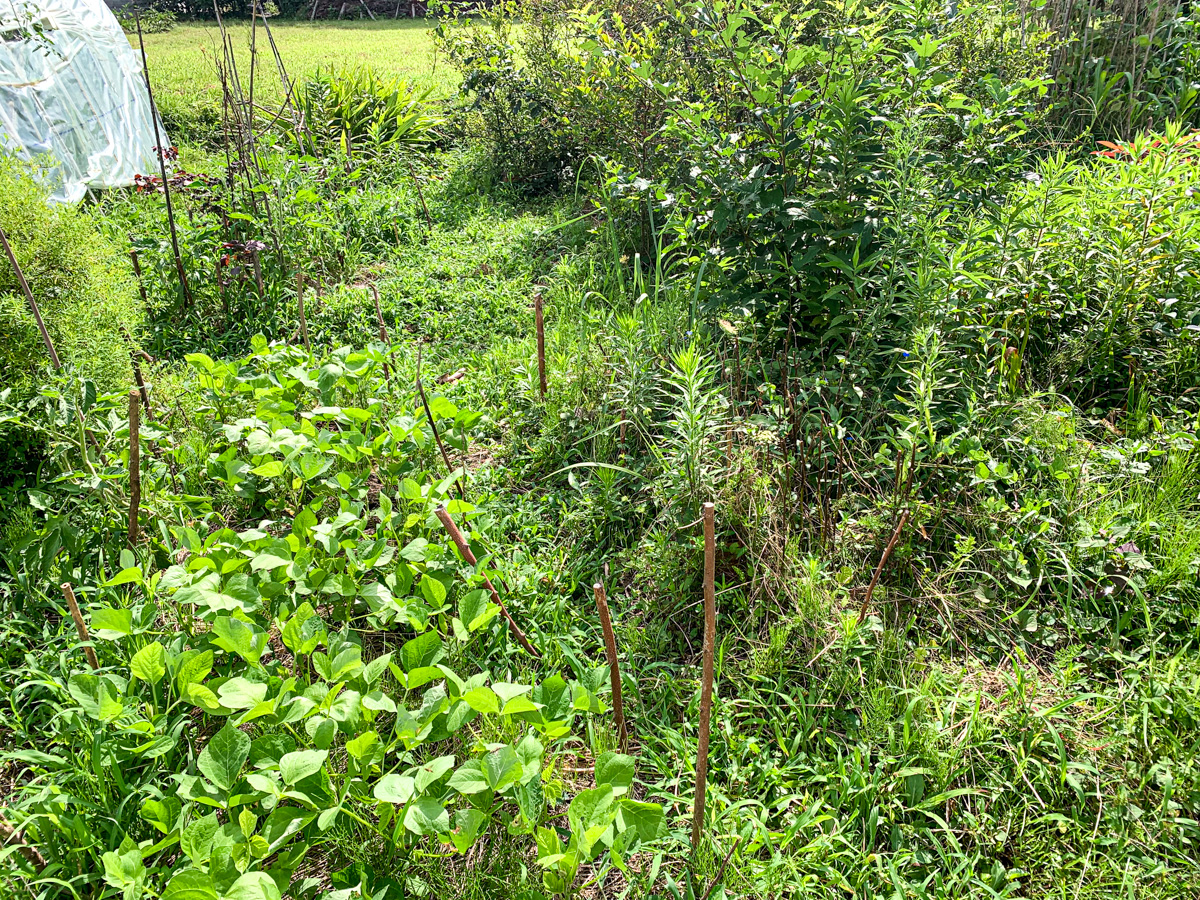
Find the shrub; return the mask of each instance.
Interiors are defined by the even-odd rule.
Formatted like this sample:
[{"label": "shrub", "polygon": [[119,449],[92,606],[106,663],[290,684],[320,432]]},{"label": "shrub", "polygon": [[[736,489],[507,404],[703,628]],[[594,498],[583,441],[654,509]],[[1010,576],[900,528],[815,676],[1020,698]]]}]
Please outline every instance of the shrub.
[{"label": "shrub", "polygon": [[168,10],[149,8],[138,11],[138,18],[135,17],[135,6],[131,5],[115,11],[115,15],[120,25],[126,33],[137,34],[139,17],[141,30],[145,34],[169,32],[176,25],[176,14]]},{"label": "shrub", "polygon": [[[115,248],[97,235],[87,217],[74,209],[46,204],[46,193],[26,166],[13,160],[0,159],[0,221],[37,302],[63,365],[95,383],[98,391],[116,390],[130,383],[129,352],[120,332],[122,326],[135,329],[141,315],[130,270]],[[7,259],[0,261],[0,384],[19,395],[32,391],[50,363],[34,319]]]}]

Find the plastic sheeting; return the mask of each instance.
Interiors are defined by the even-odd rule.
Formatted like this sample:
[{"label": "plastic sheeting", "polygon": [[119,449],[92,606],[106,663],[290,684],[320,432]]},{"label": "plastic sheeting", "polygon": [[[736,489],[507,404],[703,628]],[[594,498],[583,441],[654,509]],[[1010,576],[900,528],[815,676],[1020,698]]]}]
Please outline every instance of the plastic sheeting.
[{"label": "plastic sheeting", "polygon": [[[0,0],[0,152],[34,160],[42,167],[53,201],[78,202],[88,190],[131,185],[135,175],[158,172],[151,107],[144,84],[140,56],[102,0]],[[170,146],[164,131],[160,131],[164,146]]]}]

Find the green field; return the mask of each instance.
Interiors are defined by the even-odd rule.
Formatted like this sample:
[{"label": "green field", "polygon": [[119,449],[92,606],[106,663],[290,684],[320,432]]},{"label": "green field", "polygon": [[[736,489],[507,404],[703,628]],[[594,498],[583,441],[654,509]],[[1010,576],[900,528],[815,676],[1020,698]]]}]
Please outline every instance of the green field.
[{"label": "green field", "polygon": [[[270,27],[290,79],[302,78],[320,68],[369,66],[381,74],[400,78],[421,89],[430,89],[433,96],[447,96],[455,90],[456,76],[445,60],[438,60],[430,27],[423,19],[386,22],[280,22]],[[147,54],[156,100],[175,143],[214,142],[219,133],[221,110],[221,87],[216,65],[221,56],[220,30],[212,23],[182,23],[166,33],[145,35]],[[244,89],[249,90],[253,39],[257,46],[254,85],[255,98],[268,106],[281,101],[284,91],[264,28],[260,26],[255,34],[246,22],[228,25]]]}]

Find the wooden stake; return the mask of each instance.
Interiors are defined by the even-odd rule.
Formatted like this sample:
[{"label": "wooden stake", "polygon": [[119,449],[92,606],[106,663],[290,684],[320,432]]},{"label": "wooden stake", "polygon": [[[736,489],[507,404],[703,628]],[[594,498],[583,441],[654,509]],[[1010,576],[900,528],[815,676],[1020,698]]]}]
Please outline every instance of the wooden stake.
[{"label": "wooden stake", "polygon": [[623,708],[622,688],[618,662],[616,643],[604,586],[597,581],[593,587],[595,599],[597,604],[603,632],[607,657],[609,662],[615,721],[617,726],[620,749],[624,752],[627,748],[628,739],[626,723]]},{"label": "wooden stake", "polygon": [[260,299],[265,298],[265,289],[262,274],[260,256],[257,249],[251,250],[254,273]]},{"label": "wooden stake", "polygon": [[138,517],[141,495],[140,468],[140,436],[139,407],[140,395],[138,389],[130,389],[128,396],[129,445],[129,466],[130,500],[128,518],[128,541],[131,547],[135,545],[139,536],[139,526]]},{"label": "wooden stake", "polygon": [[[439,520],[455,544],[464,560],[473,566],[477,565],[477,561],[463,535],[454,522],[445,506],[439,506],[435,512]],[[485,574],[484,584],[491,594],[493,600],[498,606],[510,629],[520,644],[535,658],[540,658],[538,651],[533,647],[510,614],[489,578]]]},{"label": "wooden stake", "polygon": [[144,78],[150,105],[150,109],[156,144],[156,152],[158,156],[176,270],[187,304],[191,306],[193,301],[183,264],[178,241],[168,176],[166,169],[164,151],[159,125],[159,119],[152,91],[139,14],[135,8],[135,14]]},{"label": "wooden stake", "polygon": [[693,851],[698,847],[704,816],[710,734],[715,645],[715,508],[713,503],[704,503],[703,508],[704,546],[705,555],[704,572],[704,635],[702,685],[694,804],[691,842]]},{"label": "wooden stake", "polygon": [[534,300],[539,380],[540,396],[544,401],[547,391],[545,352],[544,321],[543,312],[543,301],[542,294],[537,293]]},{"label": "wooden stake", "polygon": [[0,816],[0,847],[7,846],[15,846],[18,852],[35,870],[40,871],[46,867],[47,862],[37,849],[25,843],[23,836],[4,818]]},{"label": "wooden stake", "polygon": [[[418,355],[416,385],[423,408],[431,427],[436,444],[447,468],[447,477],[453,474],[454,469],[434,420],[423,386],[420,374],[420,345],[418,345]],[[465,501],[465,493],[461,479],[456,480],[460,498]],[[464,466],[464,479],[465,477],[465,464]]]},{"label": "wooden stake", "polygon": [[304,277],[303,273],[297,273],[298,309],[302,338],[307,351],[311,354],[311,347],[309,339],[304,307]]},{"label": "wooden stake", "polygon": [[130,255],[141,298],[144,306],[148,307],[148,300],[143,280],[138,253],[135,248],[130,248]]},{"label": "wooden stake", "polygon": [[[399,368],[396,363],[393,351],[390,346],[390,339],[382,316],[379,296],[379,292],[374,284],[370,284],[369,288],[372,294],[376,313],[380,339],[385,345],[389,345],[388,355],[391,360],[392,366],[396,371],[399,376]],[[385,378],[389,376],[387,363],[384,363]]]},{"label": "wooden stake", "polygon": [[93,670],[99,670],[99,664],[94,649],[90,644],[90,636],[73,591],[72,585],[68,582],[60,585],[81,641],[85,644],[84,650],[89,664]]},{"label": "wooden stake", "polygon": [[4,230],[0,227],[0,241],[11,264],[40,331],[55,370],[61,369],[61,363],[41,315],[39,308],[12,250]]}]

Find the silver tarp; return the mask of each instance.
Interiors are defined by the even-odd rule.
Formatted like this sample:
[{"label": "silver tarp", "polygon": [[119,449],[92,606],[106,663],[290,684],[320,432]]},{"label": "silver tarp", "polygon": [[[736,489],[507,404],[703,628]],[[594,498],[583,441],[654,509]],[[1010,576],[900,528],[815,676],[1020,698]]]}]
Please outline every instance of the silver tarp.
[{"label": "silver tarp", "polygon": [[0,152],[34,160],[42,167],[53,201],[78,202],[87,190],[132,185],[135,175],[158,172],[153,123],[139,57],[103,0],[0,0]]}]

